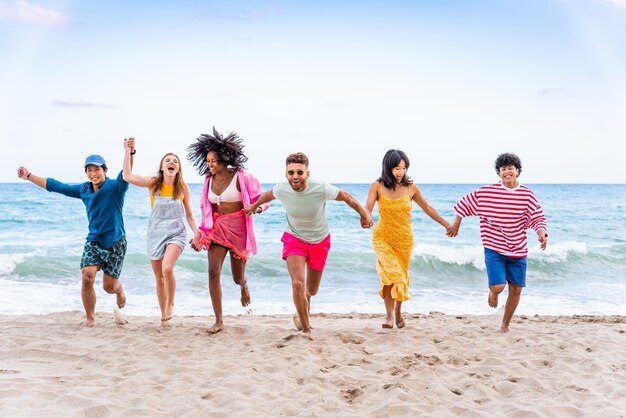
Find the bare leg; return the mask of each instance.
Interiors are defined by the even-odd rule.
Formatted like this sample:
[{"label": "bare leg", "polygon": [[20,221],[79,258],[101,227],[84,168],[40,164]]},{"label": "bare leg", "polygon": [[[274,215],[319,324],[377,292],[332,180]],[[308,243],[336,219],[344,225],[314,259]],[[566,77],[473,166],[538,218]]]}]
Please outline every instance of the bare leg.
[{"label": "bare leg", "polygon": [[85,325],[88,327],[94,327],[95,316],[96,294],[94,288],[95,279],[99,266],[87,266],[82,269],[82,284],[81,295],[86,317]]},{"label": "bare leg", "polygon": [[383,288],[383,298],[385,306],[386,314],[386,321],[382,324],[382,328],[387,328],[385,329],[393,328],[393,322],[394,316],[393,318],[395,302],[391,296],[392,285],[384,285]]},{"label": "bare leg", "polygon": [[[318,292],[320,287],[321,281],[323,275],[323,271],[314,270],[309,266],[307,264],[306,283],[306,288],[307,304],[308,308],[307,312],[310,319],[310,314],[311,302],[312,296],[315,296]],[[312,325],[310,329],[313,329]]]},{"label": "bare leg", "polygon": [[231,251],[230,257],[231,263],[231,268],[233,279],[236,284],[240,286],[241,290],[241,298],[240,300],[243,307],[250,305],[251,299],[249,289],[247,283],[247,279],[245,275],[245,269],[246,263],[241,259],[235,257]]},{"label": "bare leg", "polygon": [[401,309],[402,301],[395,301],[395,320],[397,328],[403,328],[405,327],[405,323],[402,316]]},{"label": "bare leg", "polygon": [[178,245],[174,244],[169,244],[166,248],[164,256],[162,260],[162,268],[164,283],[165,302],[162,321],[169,321],[173,316],[174,302],[176,287],[176,281],[173,270],[174,266],[182,251]]},{"label": "bare leg", "polygon": [[305,257],[294,255],[286,257],[287,266],[292,282],[292,291],[294,304],[299,317],[303,332],[310,334],[311,330],[308,312],[309,310],[309,305],[306,292],[305,275]]},{"label": "bare leg", "polygon": [[494,285],[489,287],[488,302],[489,306],[493,308],[497,308],[498,304],[498,296],[505,288],[505,284],[501,284],[503,285]]},{"label": "bare leg", "polygon": [[116,294],[117,305],[120,309],[124,307],[126,303],[126,296],[123,290],[123,286],[119,280],[111,277],[104,273],[103,278],[103,288],[107,293],[112,294]]},{"label": "bare leg", "polygon": [[224,260],[228,249],[217,245],[211,245],[208,251],[209,277],[209,291],[213,309],[215,316],[215,324],[205,331],[211,334],[214,334],[223,330],[222,301],[221,276],[221,272]]},{"label": "bare leg", "polygon": [[155,279],[157,297],[161,313],[161,321],[165,320],[164,319],[165,311],[165,294],[164,281],[162,269],[162,262],[163,258],[158,260],[151,260],[151,265],[154,273]]},{"label": "bare leg", "polygon": [[501,332],[509,332],[509,325],[513,315],[519,303],[521,296],[522,290],[523,288],[512,283],[509,283],[509,289],[503,317],[501,327]]}]

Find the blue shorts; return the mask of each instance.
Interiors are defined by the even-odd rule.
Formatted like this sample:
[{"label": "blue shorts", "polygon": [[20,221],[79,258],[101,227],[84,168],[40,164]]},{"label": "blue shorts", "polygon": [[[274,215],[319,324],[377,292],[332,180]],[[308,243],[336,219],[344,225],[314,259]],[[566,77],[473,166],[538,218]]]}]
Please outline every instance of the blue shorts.
[{"label": "blue shorts", "polygon": [[526,281],[527,257],[519,258],[507,257],[487,248],[484,248],[485,260],[486,268],[488,276],[489,286],[506,284],[508,282],[521,287],[525,287]]},{"label": "blue shorts", "polygon": [[111,249],[104,249],[94,242],[86,242],[85,244],[80,266],[81,269],[87,266],[99,266],[103,273],[114,279],[118,279],[120,276],[127,247],[127,241],[123,235],[118,242]]}]

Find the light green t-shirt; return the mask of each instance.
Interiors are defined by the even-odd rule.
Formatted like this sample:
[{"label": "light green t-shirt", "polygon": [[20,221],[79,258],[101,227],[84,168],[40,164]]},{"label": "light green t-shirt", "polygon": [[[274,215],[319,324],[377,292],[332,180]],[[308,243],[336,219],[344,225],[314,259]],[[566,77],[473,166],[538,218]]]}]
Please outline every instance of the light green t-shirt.
[{"label": "light green t-shirt", "polygon": [[325,209],[327,200],[335,200],[339,192],[339,188],[325,182],[308,179],[306,189],[301,192],[294,191],[288,182],[277,183],[272,190],[273,196],[280,200],[284,207],[286,212],[287,224],[287,232],[301,240],[307,243],[316,244],[322,241],[329,233],[329,229],[326,217]]}]

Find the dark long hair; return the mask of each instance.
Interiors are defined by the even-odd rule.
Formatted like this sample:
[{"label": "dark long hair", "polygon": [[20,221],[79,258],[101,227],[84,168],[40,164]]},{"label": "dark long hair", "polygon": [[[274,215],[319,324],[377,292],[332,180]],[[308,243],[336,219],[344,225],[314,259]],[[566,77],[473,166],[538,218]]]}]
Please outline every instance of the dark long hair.
[{"label": "dark long hair", "polygon": [[160,162],[158,170],[156,175],[152,177],[149,183],[148,187],[151,195],[154,196],[160,191],[164,181],[164,175],[162,169],[162,165],[165,158],[170,155],[175,157],[179,162],[179,171],[176,175],[174,182],[174,187],[172,199],[176,200],[179,198],[185,185],[183,178],[182,171],[182,167],[180,158],[176,154],[169,152],[163,156]]},{"label": "dark long hair", "polygon": [[243,151],[244,146],[240,137],[235,133],[231,133],[225,137],[216,131],[215,127],[213,127],[213,135],[207,134],[202,134],[197,138],[195,143],[193,143],[186,148],[188,152],[187,157],[189,161],[198,171],[200,175],[206,175],[209,171],[206,159],[208,152],[214,151],[219,162],[227,165],[238,171],[244,168],[243,164],[248,160]]},{"label": "dark long hair", "polygon": [[[382,161],[382,170],[380,178],[376,180],[389,189],[395,190],[397,182],[392,173],[393,168],[397,167],[401,161],[404,161],[408,170],[410,163],[409,159],[403,151],[394,149],[389,149],[386,153]],[[414,182],[406,174],[401,180],[400,184],[407,187]]]}]

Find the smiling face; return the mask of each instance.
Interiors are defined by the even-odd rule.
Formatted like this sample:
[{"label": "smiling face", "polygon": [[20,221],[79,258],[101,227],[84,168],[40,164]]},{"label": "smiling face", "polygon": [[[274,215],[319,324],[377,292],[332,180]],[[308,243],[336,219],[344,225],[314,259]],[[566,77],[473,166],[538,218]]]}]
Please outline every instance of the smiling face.
[{"label": "smiling face", "polygon": [[291,186],[294,191],[299,192],[304,191],[306,188],[307,181],[309,174],[306,164],[296,163],[289,163],[286,168],[286,176],[287,180]]},{"label": "smiling face", "polygon": [[168,153],[162,158],[160,166],[160,170],[162,171],[164,177],[168,177],[175,178],[180,171],[180,165],[178,157],[172,153]]},{"label": "smiling face", "polygon": [[99,186],[105,181],[106,175],[106,170],[102,167],[91,164],[86,167],[85,171],[88,179],[94,186]]},{"label": "smiling face", "polygon": [[207,154],[206,158],[207,166],[212,175],[215,175],[216,173],[226,169],[226,165],[222,162],[220,161],[218,156],[216,152],[210,150]]},{"label": "smiling face", "polygon": [[406,164],[404,160],[400,160],[400,161],[397,166],[393,167],[391,171],[392,176],[393,176],[398,184],[400,184],[403,178],[406,176],[407,168]]},{"label": "smiling face", "polygon": [[508,188],[515,188],[518,184],[517,178],[519,174],[518,169],[513,165],[507,165],[499,167],[499,175],[501,179],[504,186]]}]

